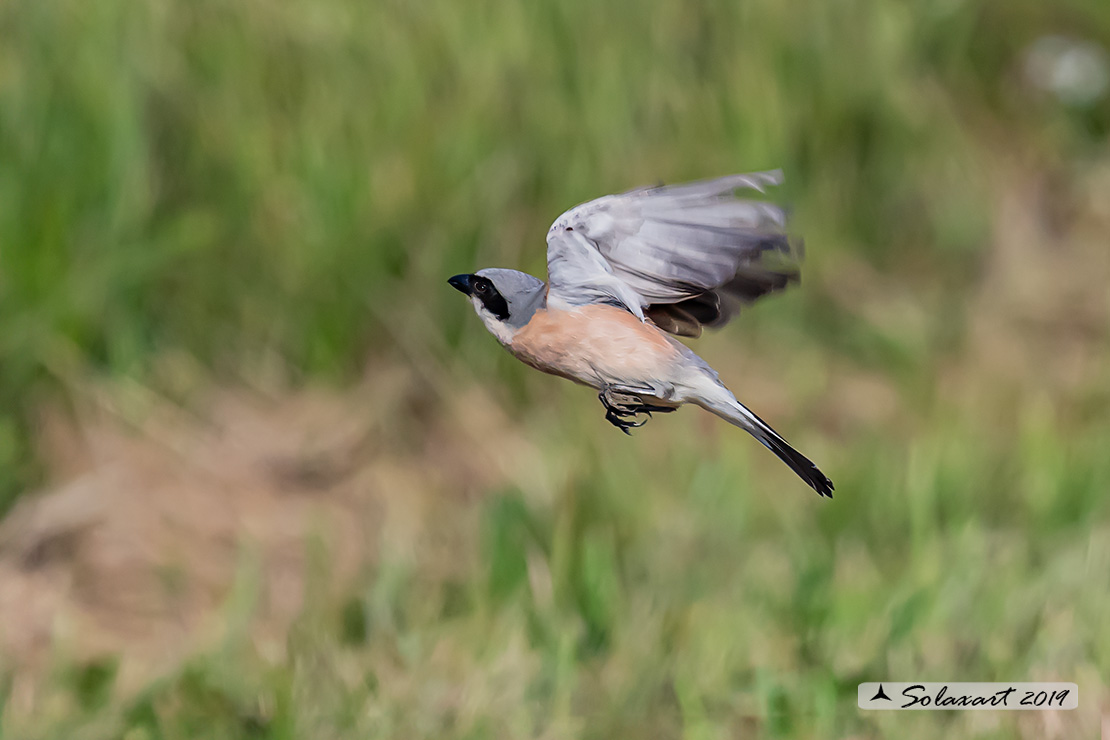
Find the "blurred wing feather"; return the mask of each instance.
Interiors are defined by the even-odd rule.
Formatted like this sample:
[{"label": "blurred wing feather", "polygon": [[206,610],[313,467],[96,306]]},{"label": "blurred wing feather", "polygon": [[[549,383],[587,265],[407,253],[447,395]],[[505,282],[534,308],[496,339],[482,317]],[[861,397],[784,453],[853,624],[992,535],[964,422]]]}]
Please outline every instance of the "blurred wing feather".
[{"label": "blurred wing feather", "polygon": [[549,295],[572,305],[603,301],[621,304],[640,317],[645,315],[666,331],[683,336],[698,336],[703,325],[718,326],[728,321],[740,306],[797,281],[801,248],[785,234],[785,212],[775,204],[736,197],[737,189],[761,191],[782,181],[778,171],[737,175],[671,187],[642,188],[617,195],[606,196],[573,208],[556,220],[548,234]]}]

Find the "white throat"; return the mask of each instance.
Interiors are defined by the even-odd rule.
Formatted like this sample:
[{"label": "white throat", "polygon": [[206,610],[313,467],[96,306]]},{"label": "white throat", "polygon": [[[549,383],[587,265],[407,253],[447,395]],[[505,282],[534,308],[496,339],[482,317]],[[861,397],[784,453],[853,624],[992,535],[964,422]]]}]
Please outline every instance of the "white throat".
[{"label": "white throat", "polygon": [[510,326],[496,317],[485,308],[480,299],[472,296],[471,301],[474,306],[476,312],[490,333],[504,346],[509,346],[518,330]]}]

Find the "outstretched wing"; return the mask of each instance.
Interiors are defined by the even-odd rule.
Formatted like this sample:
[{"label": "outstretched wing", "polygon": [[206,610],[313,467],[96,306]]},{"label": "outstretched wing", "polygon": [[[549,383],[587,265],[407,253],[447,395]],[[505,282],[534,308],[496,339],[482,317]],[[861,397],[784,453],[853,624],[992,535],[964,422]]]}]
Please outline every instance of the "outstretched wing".
[{"label": "outstretched wing", "polygon": [[643,188],[590,201],[571,209],[557,219],[548,232],[549,298],[575,305],[606,302],[623,306],[641,318],[648,317],[664,330],[681,336],[699,336],[702,326],[721,326],[743,305],[798,281],[802,245],[785,234],[785,212],[776,204],[737,197],[737,190],[759,191],[781,183],[781,171],[736,175],[676,186]]}]

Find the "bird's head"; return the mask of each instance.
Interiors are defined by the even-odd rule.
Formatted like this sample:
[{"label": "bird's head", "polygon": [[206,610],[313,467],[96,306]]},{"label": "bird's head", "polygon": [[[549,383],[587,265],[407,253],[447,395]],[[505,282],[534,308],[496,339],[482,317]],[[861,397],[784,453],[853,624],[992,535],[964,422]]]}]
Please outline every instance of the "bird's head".
[{"label": "bird's head", "polygon": [[541,280],[525,273],[507,269],[487,268],[472,274],[455,275],[448,280],[449,284],[469,297],[476,312],[490,332],[504,344],[510,343],[517,330],[527,324],[533,314],[543,304],[545,284]]}]

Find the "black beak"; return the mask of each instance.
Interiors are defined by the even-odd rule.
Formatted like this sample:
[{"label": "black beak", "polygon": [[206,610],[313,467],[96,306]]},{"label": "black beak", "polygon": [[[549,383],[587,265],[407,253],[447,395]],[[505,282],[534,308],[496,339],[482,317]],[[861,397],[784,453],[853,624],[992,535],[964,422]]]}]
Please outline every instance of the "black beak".
[{"label": "black beak", "polygon": [[473,276],[468,274],[462,274],[451,277],[447,282],[454,288],[467,295],[472,295],[471,281]]}]

